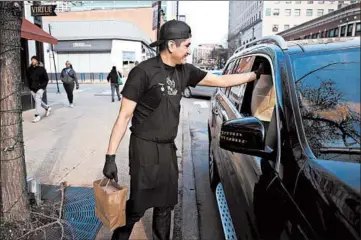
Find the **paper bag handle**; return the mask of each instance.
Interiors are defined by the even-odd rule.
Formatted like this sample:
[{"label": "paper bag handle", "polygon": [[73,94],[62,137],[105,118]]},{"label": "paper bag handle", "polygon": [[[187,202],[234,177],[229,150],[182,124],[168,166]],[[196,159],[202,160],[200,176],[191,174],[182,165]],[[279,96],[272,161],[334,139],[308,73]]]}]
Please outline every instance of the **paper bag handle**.
[{"label": "paper bag handle", "polygon": [[[109,178],[107,183],[105,187],[107,187],[110,181],[110,180]],[[100,183],[99,185],[101,185],[104,179],[106,179],[108,178],[103,178]]]}]

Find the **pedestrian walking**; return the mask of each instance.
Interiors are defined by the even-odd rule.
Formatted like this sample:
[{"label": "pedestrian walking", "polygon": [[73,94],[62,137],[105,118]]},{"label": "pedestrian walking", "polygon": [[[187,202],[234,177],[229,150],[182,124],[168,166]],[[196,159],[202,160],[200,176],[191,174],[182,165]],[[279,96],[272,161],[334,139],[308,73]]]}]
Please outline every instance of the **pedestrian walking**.
[{"label": "pedestrian walking", "polygon": [[120,72],[118,71],[117,70],[115,66],[113,66],[111,71],[110,72],[107,77],[107,81],[110,82],[111,88],[111,94],[112,102],[114,102],[114,97],[116,91],[118,98],[119,102],[121,99],[119,88],[119,84],[120,86],[122,83],[122,76]]},{"label": "pedestrian walking", "polygon": [[44,93],[48,84],[49,80],[47,72],[36,56],[31,57],[31,65],[28,67],[27,72],[28,85],[31,92],[31,94],[35,102],[35,115],[33,120],[31,121],[35,123],[40,121],[41,120],[40,111],[41,113],[41,108],[45,108],[46,112],[45,116],[49,116],[52,108],[42,101]]},{"label": "pedestrian walking", "polygon": [[78,79],[72,65],[69,61],[66,61],[65,65],[67,66],[62,70],[60,77],[63,83],[64,88],[66,92],[69,103],[69,107],[73,108],[74,107],[73,102],[73,91],[76,84],[76,89],[79,89],[79,86]]},{"label": "pedestrian walking", "polygon": [[159,48],[161,54],[140,63],[132,69],[122,91],[122,102],[118,117],[114,125],[109,142],[109,146],[105,158],[103,173],[105,177],[118,181],[117,168],[115,160],[115,154],[119,144],[125,133],[130,120],[132,120],[129,150],[130,184],[130,197],[127,202],[126,217],[126,226],[117,229],[113,232],[112,240],[129,239],[135,223],[141,219],[147,209],[153,208],[153,240],[166,240],[170,239],[171,212],[177,203],[178,195],[178,168],[176,152],[177,148],[174,142],[177,135],[180,113],[182,93],[186,87],[199,85],[220,87],[224,88],[242,84],[256,80],[262,72],[261,68],[254,72],[239,74],[218,76],[204,71],[186,62],[186,57],[190,54],[191,36],[191,28],[183,21],[171,20],[162,25],[158,40],[149,46]]}]

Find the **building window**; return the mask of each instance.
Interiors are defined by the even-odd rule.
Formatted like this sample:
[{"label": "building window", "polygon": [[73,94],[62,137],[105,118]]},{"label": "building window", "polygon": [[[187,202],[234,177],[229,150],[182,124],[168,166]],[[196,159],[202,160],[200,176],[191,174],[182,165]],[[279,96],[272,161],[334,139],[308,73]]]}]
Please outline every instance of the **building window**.
[{"label": "building window", "polygon": [[285,16],[291,16],[291,9],[285,9]]},{"label": "building window", "polygon": [[356,29],[355,36],[360,36],[361,34],[361,23],[357,23],[356,25]]},{"label": "building window", "polygon": [[344,4],[344,1],[338,1],[339,4]]},{"label": "building window", "polygon": [[353,24],[349,24],[348,27],[347,32],[347,36],[352,36],[353,30]]},{"label": "building window", "polygon": [[313,9],[307,9],[306,12],[306,16],[313,16]]},{"label": "building window", "polygon": [[279,9],[273,9],[273,15],[275,16],[279,16]]},{"label": "building window", "polygon": [[285,25],[284,26],[284,30],[288,30],[290,27],[290,26],[291,25],[287,24]]},{"label": "building window", "polygon": [[326,2],[324,1],[318,1],[318,4],[324,4]]},{"label": "building window", "polygon": [[307,1],[307,4],[313,4],[313,1]]},{"label": "building window", "polygon": [[272,28],[273,33],[274,32],[278,32],[278,27],[280,27],[276,24],[274,24]]},{"label": "building window", "polygon": [[286,4],[291,4],[293,2],[291,1],[286,1]]},{"label": "building window", "polygon": [[330,13],[334,11],[334,9],[328,9],[328,13]]},{"label": "building window", "polygon": [[318,9],[317,12],[317,16],[323,16],[324,10],[322,9]]},{"label": "building window", "polygon": [[339,28],[337,27],[333,30],[335,30],[335,37],[338,37],[339,35]]},{"label": "building window", "polygon": [[271,8],[266,8],[266,16],[271,16]]},{"label": "building window", "polygon": [[342,26],[341,29],[341,35],[339,36],[343,37],[346,36],[346,26]]},{"label": "building window", "polygon": [[302,9],[295,9],[295,16],[300,16],[301,10]]},{"label": "building window", "polygon": [[301,1],[295,1],[296,4],[301,4]]}]

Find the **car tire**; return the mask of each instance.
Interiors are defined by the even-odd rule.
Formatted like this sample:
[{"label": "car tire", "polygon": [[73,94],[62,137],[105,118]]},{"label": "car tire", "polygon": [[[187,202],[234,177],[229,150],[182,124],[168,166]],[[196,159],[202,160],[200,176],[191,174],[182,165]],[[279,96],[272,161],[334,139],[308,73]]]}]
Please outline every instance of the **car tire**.
[{"label": "car tire", "polygon": [[185,88],[185,89],[183,93],[183,96],[186,98],[191,98],[192,96],[191,91],[189,87]]},{"label": "car tire", "polygon": [[214,160],[212,149],[212,143],[210,135],[210,130],[208,127],[209,141],[209,177],[210,189],[211,187],[212,191],[215,191],[217,186],[220,181],[218,170],[217,166]]}]

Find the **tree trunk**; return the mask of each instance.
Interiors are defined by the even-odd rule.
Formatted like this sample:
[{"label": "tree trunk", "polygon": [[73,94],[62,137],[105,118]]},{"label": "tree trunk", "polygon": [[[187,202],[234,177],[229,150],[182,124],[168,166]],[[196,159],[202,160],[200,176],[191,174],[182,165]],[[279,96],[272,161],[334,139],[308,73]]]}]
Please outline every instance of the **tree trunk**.
[{"label": "tree trunk", "polygon": [[20,35],[22,22],[21,15],[22,2],[1,1],[0,4],[0,100],[1,111],[0,136],[0,143],[1,175],[0,190],[1,188],[0,200],[1,214],[5,221],[23,220],[27,217],[28,201],[26,187],[26,171],[24,151],[22,121],[21,88],[21,67],[20,58],[21,40]]}]

